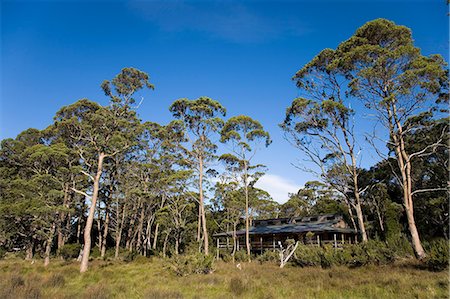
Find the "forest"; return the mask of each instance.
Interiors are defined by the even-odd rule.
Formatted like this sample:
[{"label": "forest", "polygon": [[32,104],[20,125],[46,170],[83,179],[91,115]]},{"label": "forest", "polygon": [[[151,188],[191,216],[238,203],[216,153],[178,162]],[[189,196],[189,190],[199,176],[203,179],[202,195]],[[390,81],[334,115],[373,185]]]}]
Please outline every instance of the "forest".
[{"label": "forest", "polygon": [[[29,261],[36,259],[46,267],[61,259],[76,260],[80,272],[86,272],[96,260],[126,261],[155,257],[170,261],[180,275],[190,272],[199,273],[198,267],[211,267],[217,258],[212,234],[244,228],[247,232],[245,249],[221,254],[219,258],[225,262],[270,259],[277,260],[277,253],[259,258],[250,252],[248,232],[253,220],[323,214],[341,214],[358,234],[359,244],[351,248],[351,258],[332,256],[326,260],[327,249],[300,247],[291,265],[328,267],[334,265],[347,265],[359,259],[361,265],[387,263],[406,257],[435,270],[447,269],[448,263],[449,210],[448,191],[449,157],[448,120],[448,65],[440,55],[424,56],[414,42],[410,29],[384,19],[376,19],[365,24],[335,49],[324,49],[293,75],[292,80],[299,92],[289,107],[272,107],[287,113],[279,122],[279,128],[288,144],[298,149],[298,156],[309,163],[296,165],[300,171],[312,171],[317,179],[307,183],[284,204],[277,203],[265,190],[258,189],[255,184],[267,171],[266,166],[256,163],[254,157],[272,144],[269,133],[259,121],[245,114],[229,116],[221,102],[206,96],[176,99],[168,108],[174,119],[166,124],[140,120],[139,109],[141,101],[135,94],[146,89],[150,94],[144,101],[151,101],[151,92],[155,87],[149,74],[132,67],[123,68],[116,76],[100,85],[110,104],[103,106],[92,100],[84,98],[57,110],[49,126],[42,130],[31,128],[0,142],[0,257],[16,256]],[[374,130],[363,132],[354,122],[363,116],[359,105],[377,119]],[[368,168],[360,167],[359,154],[370,149],[378,154],[379,162]]]}]

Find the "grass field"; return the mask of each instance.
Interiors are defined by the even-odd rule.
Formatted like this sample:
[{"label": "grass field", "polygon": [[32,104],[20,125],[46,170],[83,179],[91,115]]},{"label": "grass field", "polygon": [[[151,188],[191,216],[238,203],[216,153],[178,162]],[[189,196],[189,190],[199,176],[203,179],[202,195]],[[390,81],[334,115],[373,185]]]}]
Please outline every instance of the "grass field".
[{"label": "grass field", "polygon": [[352,269],[343,267],[326,269],[316,268],[301,268],[287,267],[281,270],[276,264],[254,262],[242,264],[242,270],[237,269],[232,263],[216,263],[214,273],[205,275],[198,274],[182,277],[176,276],[168,267],[167,263],[158,259],[140,259],[131,263],[100,261],[92,261],[90,270],[82,275],[78,274],[78,263],[53,260],[48,268],[44,267],[39,259],[34,263],[14,259],[0,261],[0,298],[174,298],[449,298],[449,276],[447,271],[433,272],[421,269],[415,261],[404,261],[388,266],[370,266]]}]

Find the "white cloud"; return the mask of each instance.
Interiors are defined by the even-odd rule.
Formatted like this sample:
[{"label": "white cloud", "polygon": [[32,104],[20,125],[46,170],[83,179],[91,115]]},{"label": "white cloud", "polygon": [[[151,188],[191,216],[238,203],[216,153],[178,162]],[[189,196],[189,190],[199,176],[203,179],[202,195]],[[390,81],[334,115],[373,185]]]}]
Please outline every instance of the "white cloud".
[{"label": "white cloud", "polygon": [[283,203],[288,200],[288,193],[296,193],[301,187],[301,186],[289,180],[277,175],[271,174],[265,174],[255,185],[255,187],[262,189],[268,192],[276,202]]}]

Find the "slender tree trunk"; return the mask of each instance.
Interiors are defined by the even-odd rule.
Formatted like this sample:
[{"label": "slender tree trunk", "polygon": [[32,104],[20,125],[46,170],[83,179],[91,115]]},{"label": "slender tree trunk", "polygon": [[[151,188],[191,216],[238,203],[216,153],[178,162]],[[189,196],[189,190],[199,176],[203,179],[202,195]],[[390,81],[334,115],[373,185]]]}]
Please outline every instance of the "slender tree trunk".
[{"label": "slender tree trunk", "polygon": [[56,227],[56,223],[53,223],[52,227],[49,233],[48,239],[46,241],[45,257],[44,262],[44,266],[46,267],[48,266],[50,262],[50,258],[51,248],[53,242],[53,238],[55,233]]},{"label": "slender tree trunk", "polygon": [[198,217],[197,234],[197,242],[200,242],[201,238],[201,234],[202,222],[202,211],[200,203],[199,202],[198,213]]},{"label": "slender tree trunk", "polygon": [[100,202],[99,200],[98,202],[98,207],[97,212],[98,210],[97,225],[97,230],[98,234],[97,238],[98,240],[97,244],[96,244],[99,250],[100,251],[101,251],[101,247],[103,242],[102,241],[102,236],[101,223],[102,219],[100,211],[101,211]]},{"label": "slender tree trunk", "polygon": [[106,244],[109,226],[110,219],[108,205],[106,205],[105,210],[105,220],[103,234],[101,248],[101,258],[104,258],[106,251]]},{"label": "slender tree trunk", "polygon": [[175,254],[178,255],[179,253],[179,239],[178,234],[175,240]]},{"label": "slender tree trunk", "polygon": [[[57,253],[59,253],[60,249],[64,246],[65,240],[64,231],[63,233],[64,228],[65,214],[65,212],[60,212],[59,215],[59,219],[57,231],[58,231],[57,242]],[[64,187],[64,194],[63,205],[65,209],[67,206],[69,190],[69,184],[65,182]],[[68,221],[70,222],[70,218]]]},{"label": "slender tree trunk", "polygon": [[[80,214],[77,221],[77,231],[76,238],[77,236],[77,241],[78,245],[80,243],[81,231],[81,224],[82,214]],[[81,213],[83,213],[82,211]]]},{"label": "slender tree trunk", "polygon": [[236,229],[237,225],[235,222],[233,225],[233,242],[232,259],[233,264],[235,261],[235,255],[237,247]]},{"label": "slender tree trunk", "polygon": [[65,232],[63,235],[63,247],[68,240],[70,236],[71,228],[71,221],[72,217],[71,213],[68,213],[67,218]]},{"label": "slender tree trunk", "polygon": [[84,244],[83,253],[81,261],[80,270],[81,273],[88,271],[88,264],[91,246],[91,233],[97,201],[99,188],[99,184],[100,180],[103,170],[103,162],[105,155],[104,153],[100,153],[98,159],[97,172],[94,178],[93,190],[89,212],[85,227],[84,234]]},{"label": "slender tree trunk", "polygon": [[147,256],[147,252],[151,247],[150,238],[151,238],[152,218],[148,219],[146,229],[144,244],[144,256]]},{"label": "slender tree trunk", "polygon": [[361,206],[361,202],[359,189],[358,180],[358,175],[356,167],[356,160],[352,152],[351,158],[352,160],[352,169],[353,173],[352,174],[354,187],[354,191],[356,211],[358,222],[358,224],[360,231],[363,243],[368,241],[368,239],[365,227],[364,218]]},{"label": "slender tree trunk", "polygon": [[126,238],[126,242],[125,249],[130,250],[130,252],[132,248],[133,230],[134,226],[137,215],[137,211],[139,208],[139,203],[138,205],[135,209],[130,220],[129,226],[127,232]]},{"label": "slender tree trunk", "polygon": [[144,221],[145,211],[144,206],[142,206],[141,209],[141,213],[139,221],[137,239],[137,243],[136,248],[137,252],[141,252],[142,238],[142,233]]},{"label": "slender tree trunk", "polygon": [[31,236],[28,246],[26,248],[26,253],[25,260],[32,260],[34,256],[35,249],[35,245],[36,241],[33,236],[32,238]]},{"label": "slender tree trunk", "polygon": [[155,251],[157,244],[159,229],[159,223],[157,223],[155,227],[154,237],[152,249],[153,248]]},{"label": "slender tree trunk", "polygon": [[167,231],[166,236],[164,240],[163,247],[163,256],[165,259],[166,255],[166,252],[168,240],[170,232],[168,232]]},{"label": "slender tree trunk", "polygon": [[[390,133],[394,142],[395,152],[402,179],[403,191],[403,197],[404,205],[408,222],[408,226],[411,236],[412,243],[415,254],[417,258],[422,259],[426,257],[425,251],[422,246],[418,231],[415,223],[413,202],[412,195],[411,163],[410,158],[406,152],[402,126],[396,117],[397,113],[396,106],[392,104],[392,111],[388,107],[388,112],[390,123]],[[396,131],[394,128],[394,123],[397,129]]]},{"label": "slender tree trunk", "polygon": [[116,234],[115,255],[115,259],[118,259],[119,255],[120,246],[123,229],[124,224],[125,220],[126,210],[126,206],[125,204],[122,211],[122,216],[120,224],[119,222],[119,227],[120,228],[116,229]]},{"label": "slender tree trunk", "polygon": [[250,244],[249,229],[249,204],[248,185],[248,175],[247,171],[248,171],[247,167],[247,163],[248,162],[244,161],[244,181],[245,187],[244,185],[245,193],[245,204],[246,204],[245,208],[245,212],[246,232],[246,246],[248,258],[249,263],[251,260]]},{"label": "slender tree trunk", "polygon": [[203,235],[204,247],[204,251],[205,255],[209,255],[209,241],[206,223],[206,219],[204,206],[203,191],[203,186],[202,188],[203,182],[203,157],[200,157],[199,162],[199,201],[201,213],[201,218]]}]

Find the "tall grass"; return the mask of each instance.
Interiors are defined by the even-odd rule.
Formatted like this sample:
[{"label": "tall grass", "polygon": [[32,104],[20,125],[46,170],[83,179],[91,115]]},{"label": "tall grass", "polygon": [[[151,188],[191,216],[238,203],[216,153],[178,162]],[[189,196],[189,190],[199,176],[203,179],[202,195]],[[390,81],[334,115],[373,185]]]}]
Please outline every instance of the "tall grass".
[{"label": "tall grass", "polygon": [[387,265],[369,265],[357,268],[349,268],[345,266],[333,266],[329,268],[311,267],[304,268],[289,266],[281,269],[274,263],[261,263],[257,261],[241,263],[241,270],[231,263],[216,262],[214,272],[210,274],[194,274],[186,276],[177,275],[167,267],[166,261],[155,258],[151,260],[140,260],[127,263],[94,260],[88,272],[80,275],[78,271],[79,264],[75,262],[69,263],[53,259],[48,268],[42,267],[42,261],[37,261],[33,264],[20,260],[0,260],[0,298],[175,298],[448,298],[449,280],[447,271],[437,272],[429,271],[418,262],[410,259],[400,261]]}]

